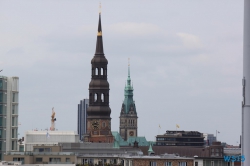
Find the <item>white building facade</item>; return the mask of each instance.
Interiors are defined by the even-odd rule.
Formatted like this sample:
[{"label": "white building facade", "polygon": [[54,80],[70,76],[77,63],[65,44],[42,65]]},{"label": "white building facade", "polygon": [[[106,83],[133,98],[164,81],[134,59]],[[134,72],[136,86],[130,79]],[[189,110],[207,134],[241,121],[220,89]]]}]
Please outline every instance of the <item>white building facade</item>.
[{"label": "white building facade", "polygon": [[49,145],[47,144],[54,145],[59,145],[57,144],[61,142],[66,143],[78,143],[79,141],[79,135],[74,131],[27,131],[25,134],[25,140],[24,138],[25,146],[25,151],[33,151],[33,146],[40,145]]},{"label": "white building facade", "polygon": [[17,77],[10,77],[0,76],[0,140],[0,160],[3,160],[3,155],[8,151],[17,151],[18,131],[18,108],[19,102],[18,104],[19,96],[19,78]]}]

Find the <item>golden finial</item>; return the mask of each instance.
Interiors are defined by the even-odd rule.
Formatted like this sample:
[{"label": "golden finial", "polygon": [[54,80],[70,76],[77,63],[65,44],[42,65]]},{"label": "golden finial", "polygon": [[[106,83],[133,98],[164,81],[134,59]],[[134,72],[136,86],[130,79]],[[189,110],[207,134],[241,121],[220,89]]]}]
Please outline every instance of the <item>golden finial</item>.
[{"label": "golden finial", "polygon": [[130,66],[130,58],[128,58],[128,66]]},{"label": "golden finial", "polygon": [[101,1],[99,4],[99,14],[101,14]]}]

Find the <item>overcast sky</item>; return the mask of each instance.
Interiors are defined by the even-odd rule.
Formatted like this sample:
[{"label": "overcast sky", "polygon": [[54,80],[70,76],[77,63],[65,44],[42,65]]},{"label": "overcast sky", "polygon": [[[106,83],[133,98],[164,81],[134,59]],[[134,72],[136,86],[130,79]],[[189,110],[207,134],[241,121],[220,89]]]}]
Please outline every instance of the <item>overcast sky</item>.
[{"label": "overcast sky", "polygon": [[[110,86],[110,102],[112,122],[112,131],[119,131],[119,116],[124,96],[124,88],[127,77],[128,57],[131,62],[131,77],[134,87],[134,97],[139,119],[138,131],[140,136],[146,136],[147,140],[155,140],[156,134],[162,134],[167,130],[175,130],[176,123],[181,127],[177,130],[188,130],[214,134],[219,130],[218,139],[229,144],[239,144],[241,131],[242,72],[243,48],[243,0],[187,0],[167,0],[149,1],[145,0],[131,1],[117,1],[102,1],[102,24],[104,48],[105,55],[108,60],[108,79]],[[20,1],[2,0],[0,4],[0,61],[1,75],[8,76],[18,76],[20,85],[19,102],[19,137],[24,136],[25,131],[36,128],[40,130],[50,127],[51,108],[55,106],[56,118],[56,127],[60,130],[77,130],[77,106],[81,99],[88,97],[88,88],[91,77],[91,61],[95,52],[99,5],[99,1],[41,0],[24,0]]]}]

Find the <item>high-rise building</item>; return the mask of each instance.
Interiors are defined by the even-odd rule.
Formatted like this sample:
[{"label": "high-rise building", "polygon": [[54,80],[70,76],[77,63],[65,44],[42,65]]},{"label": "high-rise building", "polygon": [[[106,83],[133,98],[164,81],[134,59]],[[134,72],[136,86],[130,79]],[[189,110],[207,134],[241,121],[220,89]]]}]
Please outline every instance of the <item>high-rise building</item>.
[{"label": "high-rise building", "polygon": [[3,160],[4,153],[8,151],[16,151],[17,149],[18,133],[18,110],[19,82],[19,78],[17,77],[10,77],[0,76],[0,160]]},{"label": "high-rise building", "polygon": [[135,102],[133,99],[133,86],[131,85],[130,70],[130,64],[128,67],[128,73],[127,84],[125,85],[124,94],[125,97],[122,106],[120,116],[120,134],[122,138],[126,141],[127,141],[129,137],[137,137],[138,131],[137,132],[138,128],[137,122],[138,118],[136,110]]},{"label": "high-rise building", "polygon": [[204,145],[210,146],[210,144],[211,146],[213,142],[216,142],[216,136],[215,138],[214,134],[211,134],[203,133],[204,139]]},{"label": "high-rise building", "polygon": [[89,103],[89,99],[84,99],[80,101],[80,104],[78,104],[78,110],[77,125],[77,130],[81,141],[83,138],[82,139],[83,134],[86,134],[87,130],[87,110]]},{"label": "high-rise building", "polygon": [[99,20],[97,38],[95,55],[91,61],[92,67],[91,66],[92,74],[91,81],[89,84],[89,106],[87,110],[87,129],[88,137],[83,140],[91,142],[113,142],[114,140],[113,136],[111,132],[111,120],[110,113],[111,115],[111,110],[109,106],[109,84],[107,80],[107,69],[108,61],[104,55],[103,46],[102,36],[101,19],[101,14],[99,14]]}]

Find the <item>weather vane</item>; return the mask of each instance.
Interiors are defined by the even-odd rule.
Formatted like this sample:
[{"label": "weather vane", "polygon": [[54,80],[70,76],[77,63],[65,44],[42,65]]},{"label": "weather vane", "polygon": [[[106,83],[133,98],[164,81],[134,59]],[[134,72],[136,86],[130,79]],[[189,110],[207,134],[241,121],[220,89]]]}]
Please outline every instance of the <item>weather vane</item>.
[{"label": "weather vane", "polygon": [[99,4],[99,12],[101,15],[101,1]]}]

